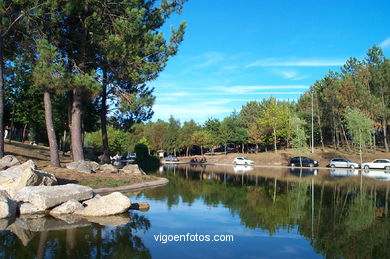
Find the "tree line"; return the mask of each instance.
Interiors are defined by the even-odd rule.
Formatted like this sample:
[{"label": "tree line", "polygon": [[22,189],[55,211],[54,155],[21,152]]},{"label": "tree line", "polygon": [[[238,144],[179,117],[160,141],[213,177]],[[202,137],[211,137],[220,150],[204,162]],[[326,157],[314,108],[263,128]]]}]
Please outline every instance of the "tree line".
[{"label": "tree line", "polygon": [[146,86],[145,82],[155,79],[165,66],[169,58],[175,55],[183,39],[186,23],[181,23],[176,29],[172,27],[168,40],[161,31],[165,23],[174,13],[180,14],[185,0],[160,1],[130,0],[81,1],[47,0],[4,0],[0,4],[0,157],[4,157],[4,133],[10,131],[10,140],[16,128],[23,128],[23,140],[27,129],[30,129],[30,138],[43,140],[49,142],[51,161],[54,166],[59,166],[58,145],[58,136],[63,139],[62,144],[69,142],[74,161],[84,160],[83,144],[85,132],[100,129],[102,137],[104,160],[109,161],[109,151],[107,131],[107,113],[123,128],[148,119],[153,115],[152,106],[154,102],[153,89]]},{"label": "tree line", "polygon": [[[193,120],[181,122],[172,116],[166,121],[160,120],[134,125],[130,130],[129,137],[116,152],[131,152],[135,143],[141,142],[147,145],[151,151],[163,150],[170,154],[176,154],[189,155],[195,147],[197,153],[203,154],[205,148],[211,152],[215,150],[224,151],[231,149],[242,152],[251,151],[255,152],[271,150],[276,151],[281,148],[295,148],[307,153],[311,147],[318,146],[324,149],[326,145],[337,149],[341,148],[362,153],[377,150],[389,151],[389,142],[388,133],[390,110],[390,60],[385,57],[381,48],[374,46],[367,51],[366,57],[362,60],[351,58],[341,67],[339,72],[329,71],[322,79],[318,80],[295,102],[278,100],[272,97],[258,101],[251,101],[242,106],[239,112],[234,111],[228,116],[222,119],[211,118],[202,124],[198,124]],[[102,145],[97,141],[91,141],[92,146]]]}]

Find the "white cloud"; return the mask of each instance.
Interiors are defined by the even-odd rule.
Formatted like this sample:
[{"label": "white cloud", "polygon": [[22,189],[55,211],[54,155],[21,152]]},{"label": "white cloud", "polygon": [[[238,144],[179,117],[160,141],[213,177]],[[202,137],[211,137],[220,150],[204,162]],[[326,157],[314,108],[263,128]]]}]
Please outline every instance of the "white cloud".
[{"label": "white cloud", "polygon": [[388,37],[388,38],[381,42],[379,45],[381,48],[386,48],[390,47],[390,37]]},{"label": "white cloud", "polygon": [[258,60],[247,65],[246,67],[262,67],[279,66],[283,67],[287,66],[296,67],[312,67],[333,66],[342,66],[345,62],[345,60],[337,59],[312,59],[290,60],[284,60],[272,58],[267,58],[269,59],[264,59]]},{"label": "white cloud", "polygon": [[216,117],[218,115],[230,113],[233,109],[217,105],[208,105],[190,104],[186,106],[182,105],[178,106],[177,104],[155,104],[153,109],[155,113],[154,114],[154,118],[158,118],[167,119],[172,115],[181,119],[187,120],[194,119],[198,121],[205,120],[210,117]]},{"label": "white cloud", "polygon": [[273,69],[272,72],[277,75],[282,76],[284,78],[289,79],[295,81],[304,80],[302,79],[308,78],[308,75],[301,75],[297,72],[292,70],[285,70],[277,69]]},{"label": "white cloud", "polygon": [[[309,86],[305,85],[253,85],[251,86],[219,86],[211,87],[210,89],[219,91],[218,92],[218,94],[234,94],[232,95],[241,94],[263,94],[282,93],[280,92],[259,92],[259,91],[263,90],[267,90],[288,89],[300,89],[304,90],[308,89]],[[288,93],[286,94],[290,93],[292,92],[286,92]]]}]

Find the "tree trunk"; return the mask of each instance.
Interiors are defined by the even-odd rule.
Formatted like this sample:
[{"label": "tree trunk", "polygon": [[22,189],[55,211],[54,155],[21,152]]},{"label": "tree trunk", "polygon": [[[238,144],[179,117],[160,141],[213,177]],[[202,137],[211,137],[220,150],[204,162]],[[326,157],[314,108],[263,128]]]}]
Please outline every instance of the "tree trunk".
[{"label": "tree trunk", "polygon": [[102,144],[103,142],[103,155],[102,162],[105,163],[110,163],[110,153],[108,141],[107,126],[107,117],[106,119],[107,113],[107,106],[106,102],[107,98],[107,73],[105,68],[104,67],[103,76],[102,92],[101,94],[102,98],[100,118],[101,120]]},{"label": "tree trunk", "polygon": [[60,164],[58,152],[58,147],[53,122],[51,97],[49,92],[48,89],[45,89],[44,94],[44,98],[45,118],[47,134],[49,142],[50,154],[51,164],[56,167],[60,167]]},{"label": "tree trunk", "polygon": [[277,143],[276,134],[276,130],[274,126],[273,128],[274,142],[274,146],[275,154],[277,151]]},{"label": "tree trunk", "polygon": [[188,158],[189,154],[189,147],[186,147],[186,155]]},{"label": "tree trunk", "polygon": [[77,88],[76,87],[73,91],[72,113],[71,116],[72,121],[71,126],[71,135],[72,141],[71,145],[73,158],[74,161],[84,160],[83,148],[82,143],[81,120],[81,111],[82,99],[81,90]]},{"label": "tree trunk", "polygon": [[244,145],[246,144],[242,143],[242,152],[244,155],[245,146]]},{"label": "tree trunk", "polygon": [[259,147],[257,143],[256,144],[256,153],[260,152],[259,151]]},{"label": "tree trunk", "polygon": [[320,111],[319,112],[318,98],[316,94],[317,108],[317,120],[319,128],[320,137],[321,147],[322,145],[322,150],[323,152],[325,148],[324,146],[323,137],[321,124]]},{"label": "tree trunk", "polygon": [[386,119],[383,119],[383,134],[385,150],[387,152],[389,152],[389,149],[387,139],[387,124]]},{"label": "tree trunk", "polygon": [[347,145],[347,148],[350,149],[349,141],[348,141],[344,127],[340,121],[340,124],[342,129],[343,135]]},{"label": "tree trunk", "polygon": [[203,157],[203,145],[201,145],[201,154]]},{"label": "tree trunk", "polygon": [[4,79],[3,75],[4,63],[4,55],[3,50],[4,44],[2,35],[0,35],[0,157],[1,159],[4,155]]}]

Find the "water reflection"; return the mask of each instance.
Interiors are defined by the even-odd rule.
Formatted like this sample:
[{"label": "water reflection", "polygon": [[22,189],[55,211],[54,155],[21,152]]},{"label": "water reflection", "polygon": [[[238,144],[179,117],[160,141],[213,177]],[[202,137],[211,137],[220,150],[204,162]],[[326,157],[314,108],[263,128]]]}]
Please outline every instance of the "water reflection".
[{"label": "water reflection", "polygon": [[290,168],[290,173],[293,175],[300,177],[315,176],[318,174],[318,170],[313,168],[301,168],[294,167]]},{"label": "water reflection", "polygon": [[390,173],[389,171],[375,170],[365,170],[367,169],[363,170],[362,175],[366,177],[375,178],[376,180],[385,181],[390,181]]},{"label": "water reflection", "polygon": [[[295,172],[287,168],[252,168],[248,172],[248,167],[240,170],[230,165],[226,167],[178,165],[169,164],[161,167],[156,173],[169,179],[169,184],[162,187],[141,191],[130,199],[148,201],[152,208],[146,213],[137,212],[106,218],[75,218],[71,216],[49,217],[28,217],[0,221],[0,243],[0,257],[42,258],[47,257],[87,257],[100,258],[105,257],[124,258],[135,257],[140,258],[163,257],[176,258],[205,257],[209,258],[226,257],[255,258],[259,256],[278,258],[282,257],[301,258],[312,257],[349,258],[387,258],[390,226],[389,211],[389,183],[356,177],[357,172],[348,169],[322,170],[307,168],[295,168]],[[156,234],[182,234],[186,232],[208,234],[226,233],[235,235],[235,242],[214,244],[200,243],[180,243],[158,244],[152,236]],[[350,178],[339,179],[340,176],[351,176]],[[294,249],[278,249],[289,246]]]},{"label": "water reflection", "polygon": [[234,172],[237,173],[245,173],[253,171],[255,169],[251,166],[243,165],[234,165],[233,168]]},{"label": "water reflection", "polygon": [[355,176],[359,174],[359,170],[355,169],[343,168],[339,168],[335,169],[330,169],[330,175],[333,177],[340,177],[340,178],[344,177]]},{"label": "water reflection", "polygon": [[94,257],[99,258],[108,256],[117,258],[134,257],[151,258],[150,253],[143,243],[141,238],[137,235],[132,233],[141,230],[147,231],[150,227],[151,223],[146,217],[130,213],[109,217],[92,217],[85,218],[68,215],[54,217],[42,215],[36,215],[22,216],[15,219],[6,219],[0,220],[1,231],[0,232],[0,241],[2,245],[0,249],[0,257],[5,258],[13,258],[17,257],[24,258],[59,258],[63,257],[70,258],[87,258]]}]

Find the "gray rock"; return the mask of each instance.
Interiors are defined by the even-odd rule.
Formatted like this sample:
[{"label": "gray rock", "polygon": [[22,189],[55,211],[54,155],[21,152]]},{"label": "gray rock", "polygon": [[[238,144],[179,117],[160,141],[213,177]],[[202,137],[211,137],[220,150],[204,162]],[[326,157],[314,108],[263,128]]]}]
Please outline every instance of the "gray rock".
[{"label": "gray rock", "polygon": [[75,210],[82,209],[83,207],[83,205],[79,202],[76,200],[72,199],[56,207],[50,211],[51,216],[52,215],[59,214],[70,214],[74,212]]},{"label": "gray rock", "polygon": [[25,187],[15,195],[15,200],[19,201],[28,202],[37,207],[43,209],[47,209],[63,203],[68,201],[72,199],[79,201],[87,200],[93,197],[93,192],[92,188],[85,186],[74,184],[66,184],[68,185],[48,186],[35,186]]},{"label": "gray rock", "polygon": [[90,165],[93,171],[96,172],[98,169],[99,171],[100,166],[97,162],[91,161],[87,161]]},{"label": "gray rock", "polygon": [[15,216],[17,207],[17,203],[5,195],[1,195],[0,198],[0,219],[6,218],[13,217]]},{"label": "gray rock", "polygon": [[105,164],[100,166],[100,170],[104,173],[118,173],[119,170],[114,166],[111,164]]},{"label": "gray rock", "polygon": [[[86,173],[94,173],[94,167],[96,167],[96,165],[91,163],[92,162],[82,160],[78,160],[80,161],[77,161],[66,164],[66,168],[73,170],[75,170],[79,172]],[[94,162],[92,163],[96,163],[96,164],[98,163]]]},{"label": "gray rock", "polygon": [[42,186],[40,185],[49,186],[57,184],[57,180],[53,174],[48,173],[36,170],[36,166],[32,160],[30,160],[20,165],[11,167],[6,170],[0,172],[0,189],[6,191],[10,195],[11,199],[18,191],[27,186]]},{"label": "gray rock", "polygon": [[122,213],[128,210],[131,205],[129,198],[119,192],[115,192],[108,195],[101,197],[97,196],[92,199],[83,203],[87,206],[82,209],[77,210],[73,213],[76,215],[85,216],[108,216]]},{"label": "gray rock", "polygon": [[20,163],[20,162],[15,156],[11,155],[7,155],[0,159],[0,170],[8,168],[13,166],[21,164]]},{"label": "gray rock", "polygon": [[130,174],[136,174],[138,175],[145,174],[139,167],[137,164],[130,164],[132,165],[127,165],[120,170],[121,173]]},{"label": "gray rock", "polygon": [[40,208],[39,208],[35,206],[30,203],[19,203],[18,207],[20,216],[21,215],[36,214],[42,214],[46,212],[46,209]]}]

